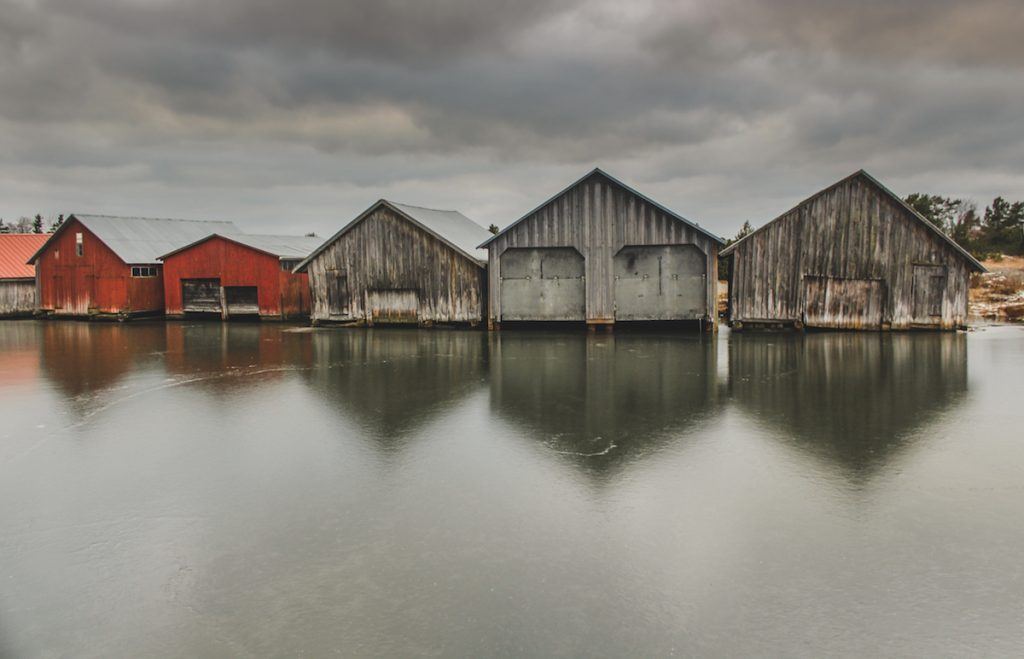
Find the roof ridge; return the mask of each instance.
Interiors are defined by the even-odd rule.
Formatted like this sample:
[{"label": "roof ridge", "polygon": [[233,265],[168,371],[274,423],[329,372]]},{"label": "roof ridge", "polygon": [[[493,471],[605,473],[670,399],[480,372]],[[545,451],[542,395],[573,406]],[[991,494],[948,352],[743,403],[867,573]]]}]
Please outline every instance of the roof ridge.
[{"label": "roof ridge", "polygon": [[983,265],[961,245],[942,231],[912,207],[897,194],[869,173],[863,167],[851,174],[847,175],[806,197],[790,208],[763,224],[746,236],[724,248],[721,255],[726,256],[733,254],[738,246],[777,222],[790,213],[802,207],[822,195],[858,177],[862,178],[892,200],[915,220],[920,222],[928,229],[943,240],[970,263],[980,272],[986,271]]},{"label": "roof ridge", "polygon": [[71,213],[66,217],[87,218],[95,218],[125,220],[162,221],[187,222],[194,223],[233,223],[232,220],[187,219],[182,218],[162,217],[134,216],[130,216],[88,213]]},{"label": "roof ridge", "polygon": [[709,237],[721,245],[725,245],[725,240],[699,224],[687,218],[641,192],[597,166],[566,186],[483,242],[478,247],[485,248],[492,242],[544,208],[566,193],[596,174],[602,176],[608,181],[673,218]]},{"label": "roof ridge", "polygon": [[443,212],[456,213],[465,217],[461,212],[456,209],[442,209],[429,207],[386,199],[381,199],[381,201],[394,205],[420,209],[425,210],[439,212]]}]

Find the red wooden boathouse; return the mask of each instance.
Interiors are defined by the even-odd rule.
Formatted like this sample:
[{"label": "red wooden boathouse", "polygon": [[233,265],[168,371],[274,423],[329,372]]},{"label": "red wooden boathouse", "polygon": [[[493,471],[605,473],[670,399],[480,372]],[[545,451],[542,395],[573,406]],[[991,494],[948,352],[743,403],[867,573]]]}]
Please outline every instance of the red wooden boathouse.
[{"label": "red wooden boathouse", "polygon": [[206,236],[163,255],[165,311],[169,317],[182,317],[188,314],[217,314],[224,318],[242,315],[278,320],[308,316],[310,309],[309,277],[304,273],[293,273],[292,269],[319,246],[323,239],[304,236],[283,236],[217,233]]},{"label": "red wooden boathouse", "polygon": [[108,317],[123,319],[139,315],[162,314],[164,310],[164,289],[159,255],[217,231],[237,233],[238,229],[231,223],[164,219],[120,217],[76,214],[70,216],[28,261],[36,267],[40,311],[56,316]]}]

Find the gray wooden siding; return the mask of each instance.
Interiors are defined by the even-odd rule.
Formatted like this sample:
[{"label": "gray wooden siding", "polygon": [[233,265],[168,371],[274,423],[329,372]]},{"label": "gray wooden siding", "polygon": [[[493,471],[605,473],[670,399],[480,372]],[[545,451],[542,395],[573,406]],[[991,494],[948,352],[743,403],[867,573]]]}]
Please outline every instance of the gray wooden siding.
[{"label": "gray wooden siding", "polygon": [[364,321],[368,315],[367,301],[368,293],[377,301],[385,291],[416,291],[418,303],[416,312],[420,323],[476,323],[482,320],[485,301],[485,268],[387,208],[381,206],[341,236],[314,258],[308,265],[313,321]]},{"label": "gray wooden siding", "polygon": [[547,204],[494,240],[489,246],[489,320],[500,323],[502,315],[500,256],[509,248],[530,247],[574,247],[585,258],[586,317],[589,322],[615,322],[613,257],[624,247],[630,245],[664,245],[693,244],[707,257],[707,306],[699,317],[713,320],[717,286],[717,243],[702,232],[678,220],[607,178],[595,173]]},{"label": "gray wooden siding", "polygon": [[[799,205],[736,246],[734,253],[730,294],[730,318],[733,322],[782,321],[803,321],[807,310],[808,280],[814,278],[881,282],[883,291],[881,326],[904,330],[923,323],[949,330],[966,324],[969,266],[965,258],[865,177],[854,176]],[[948,279],[942,297],[941,316],[932,319],[914,318],[914,265],[945,265]],[[816,326],[856,328],[862,324],[845,311],[862,305],[860,300],[835,300],[823,319],[818,313]],[[833,286],[834,290],[870,290],[870,286]]]},{"label": "gray wooden siding", "polygon": [[0,317],[31,315],[37,306],[37,296],[36,283],[34,279],[7,279],[0,281]]}]

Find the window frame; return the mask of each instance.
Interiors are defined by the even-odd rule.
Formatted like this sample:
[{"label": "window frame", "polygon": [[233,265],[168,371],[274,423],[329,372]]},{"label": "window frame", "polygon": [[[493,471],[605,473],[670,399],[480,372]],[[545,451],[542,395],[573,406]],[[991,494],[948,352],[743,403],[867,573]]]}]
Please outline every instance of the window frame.
[{"label": "window frame", "polygon": [[135,278],[146,279],[158,277],[159,275],[159,270],[157,266],[152,266],[132,265],[130,268],[130,277]]}]

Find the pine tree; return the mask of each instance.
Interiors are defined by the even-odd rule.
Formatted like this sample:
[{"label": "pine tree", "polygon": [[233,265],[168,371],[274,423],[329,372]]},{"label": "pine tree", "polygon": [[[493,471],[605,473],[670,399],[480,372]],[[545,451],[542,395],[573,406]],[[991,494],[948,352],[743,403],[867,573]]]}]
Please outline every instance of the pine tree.
[{"label": "pine tree", "polygon": [[33,234],[39,234],[43,233],[43,219],[41,214],[36,214],[33,222],[32,229]]}]

